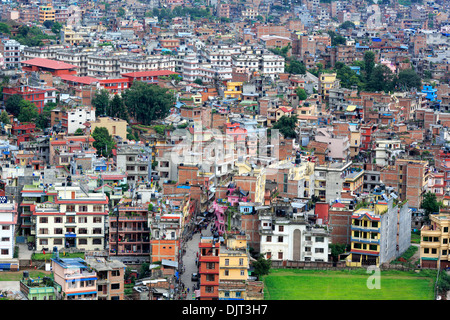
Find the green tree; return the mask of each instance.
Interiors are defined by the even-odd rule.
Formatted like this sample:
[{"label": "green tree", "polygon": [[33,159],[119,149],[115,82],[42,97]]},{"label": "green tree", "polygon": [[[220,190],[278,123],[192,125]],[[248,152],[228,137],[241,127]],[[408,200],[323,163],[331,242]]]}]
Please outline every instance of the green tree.
[{"label": "green tree", "polygon": [[10,124],[10,120],[8,114],[5,110],[3,110],[0,115],[0,122],[4,124]]},{"label": "green tree", "polygon": [[259,255],[259,256],[256,260],[251,263],[254,269],[254,274],[259,278],[264,275],[265,275],[269,274],[271,266],[271,261],[270,259],[266,259],[262,256],[264,255]]},{"label": "green tree", "polygon": [[346,244],[342,244],[336,243],[338,244],[332,244],[330,245],[331,251],[331,255],[334,261],[338,261],[339,255],[346,252],[347,246]]},{"label": "green tree", "polygon": [[351,29],[355,29],[355,27],[356,27],[354,23],[350,21],[346,21],[340,25],[339,28],[342,29],[347,29],[345,30]]},{"label": "green tree", "polygon": [[378,65],[374,67],[370,77],[366,85],[366,91],[382,91],[387,92],[393,90],[394,84],[394,75],[391,70],[391,69],[384,65]]},{"label": "green tree", "polygon": [[199,78],[198,78],[193,81],[193,82],[198,85],[203,85],[203,81]]},{"label": "green tree", "polygon": [[124,17],[126,12],[125,11],[123,8],[119,8],[118,11],[118,16],[120,17]]},{"label": "green tree", "polygon": [[308,97],[307,93],[306,92],[303,88],[298,87],[296,90],[296,93],[299,98],[300,101],[306,100]]},{"label": "green tree", "polygon": [[36,121],[36,124],[39,128],[44,129],[49,127],[50,125],[50,123],[51,113],[54,108],[56,108],[57,104],[52,102],[48,102],[44,107],[41,113],[38,117]]},{"label": "green tree", "polygon": [[75,136],[80,136],[84,135],[84,133],[82,129],[81,128],[77,128],[77,129],[74,133]]},{"label": "green tree", "polygon": [[296,133],[295,129],[297,125],[297,117],[296,115],[288,116],[284,115],[273,125],[272,129],[278,129],[282,135],[286,138],[295,138],[297,134]]},{"label": "green tree", "polygon": [[287,63],[285,67],[285,71],[291,74],[306,74],[306,66],[301,62],[297,60],[294,59]]},{"label": "green tree", "polygon": [[63,26],[59,22],[55,22],[51,28],[52,32],[56,34],[57,35],[59,35],[61,30]]},{"label": "green tree", "polygon": [[331,41],[332,46],[336,46],[342,44],[346,44],[346,38],[342,36],[337,34],[333,31],[330,30],[326,32],[330,35]]},{"label": "green tree", "polygon": [[7,98],[5,104],[5,108],[7,112],[12,114],[16,116],[19,114],[20,110],[20,103],[23,99],[21,95],[17,94],[15,94]]},{"label": "green tree", "polygon": [[37,107],[31,102],[27,100],[22,100],[19,104],[20,110],[19,114],[16,118],[21,122],[29,122],[36,121],[39,116],[39,113]]},{"label": "green tree", "polygon": [[397,90],[406,91],[415,88],[419,90],[422,88],[422,81],[421,79],[413,69],[406,69],[408,70],[404,70],[400,71],[395,79],[395,86]]},{"label": "green tree", "polygon": [[93,97],[91,101],[92,106],[95,107],[96,111],[96,116],[103,116],[107,115],[107,111],[109,106],[110,100],[110,96],[108,90],[104,89],[100,89],[102,90],[97,90]]},{"label": "green tree", "polygon": [[424,209],[425,213],[425,220],[428,221],[429,219],[429,215],[431,214],[438,213],[440,208],[440,203],[437,201],[436,194],[431,192],[428,192],[424,194],[423,199],[421,203],[421,208]]},{"label": "green tree", "polygon": [[366,80],[370,79],[375,65],[375,56],[374,52],[370,51],[366,51],[364,54],[364,68],[366,76]]},{"label": "green tree", "polygon": [[109,114],[111,117],[115,117],[128,121],[128,115],[125,104],[123,103],[123,99],[118,95],[116,94],[110,102],[110,106],[109,107],[110,111]]},{"label": "green tree", "polygon": [[169,92],[168,89],[143,82],[137,81],[128,89],[123,92],[122,96],[130,117],[132,117],[145,125],[150,125],[152,121],[165,118],[169,113],[174,104],[175,100],[174,95]]},{"label": "green tree", "polygon": [[112,155],[112,151],[115,147],[115,144],[113,138],[105,127],[96,127],[93,132],[92,135],[95,141],[94,140],[93,146],[97,151],[97,155],[102,156],[108,158]]}]

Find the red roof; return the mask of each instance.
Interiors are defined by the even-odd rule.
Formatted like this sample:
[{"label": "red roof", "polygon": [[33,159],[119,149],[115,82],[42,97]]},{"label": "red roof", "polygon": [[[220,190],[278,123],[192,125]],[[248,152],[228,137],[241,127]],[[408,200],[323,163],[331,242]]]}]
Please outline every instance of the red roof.
[{"label": "red roof", "polygon": [[57,70],[62,70],[69,69],[78,68],[77,66],[63,62],[55,60],[48,59],[42,58],[36,58],[24,61],[20,63],[24,64],[40,67]]},{"label": "red roof", "polygon": [[63,80],[70,81],[83,84],[91,84],[100,80],[92,77],[87,77],[89,76],[82,77],[70,75],[62,75],[60,76],[61,80]]},{"label": "red roof", "polygon": [[155,71],[142,71],[126,73],[122,74],[122,76],[129,77],[134,77],[132,78],[139,77],[144,77],[163,76],[167,76],[173,74],[178,74],[178,73],[170,71],[171,70],[157,70]]}]

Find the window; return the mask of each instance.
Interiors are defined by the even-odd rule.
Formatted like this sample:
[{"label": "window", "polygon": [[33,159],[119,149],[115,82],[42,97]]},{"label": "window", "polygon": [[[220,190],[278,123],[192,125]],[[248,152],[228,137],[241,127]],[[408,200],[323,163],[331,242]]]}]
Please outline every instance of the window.
[{"label": "window", "polygon": [[39,222],[42,223],[48,223],[48,218],[46,217],[40,217]]},{"label": "window", "polygon": [[271,242],[272,240],[272,236],[266,236],[266,242]]},{"label": "window", "polygon": [[224,276],[229,276],[229,270],[224,270]]},{"label": "window", "polygon": [[81,245],[87,245],[87,239],[78,239],[78,244]]},{"label": "window", "polygon": [[102,243],[102,239],[100,238],[95,238],[97,239],[93,239],[92,243],[94,244],[92,245],[101,245]]},{"label": "window", "polygon": [[78,230],[78,234],[87,234],[88,233],[87,228],[79,228]]},{"label": "window", "polygon": [[9,249],[1,249],[1,255],[8,255],[9,253]]},{"label": "window", "polygon": [[283,252],[278,252],[278,259],[281,260],[283,259]]},{"label": "window", "polygon": [[54,219],[54,223],[62,223],[62,217],[55,217]]},{"label": "window", "polygon": [[96,212],[102,212],[103,210],[103,206],[101,205],[94,205],[93,207],[93,211]]},{"label": "window", "polygon": [[241,270],[240,273],[241,276],[244,276],[245,274],[245,270]]},{"label": "window", "polygon": [[324,237],[316,237],[316,242],[324,242]]},{"label": "window", "polygon": [[283,232],[284,230],[284,226],[279,226],[279,232]]},{"label": "window", "polygon": [[323,253],[324,252],[324,248],[315,248],[315,253]]},{"label": "window", "polygon": [[80,205],[79,208],[79,212],[87,212],[88,211],[88,207],[85,205]]},{"label": "window", "polygon": [[278,242],[281,243],[283,242],[283,236],[279,236],[278,238]]},{"label": "window", "polygon": [[63,229],[61,228],[55,228],[54,230],[54,234],[63,234]]},{"label": "window", "polygon": [[8,237],[2,237],[1,240],[3,242],[9,242],[10,240],[10,238]]},{"label": "window", "polygon": [[78,219],[78,223],[87,223],[87,217],[79,217]]},{"label": "window", "polygon": [[239,258],[239,266],[243,266],[244,259],[243,258]]},{"label": "window", "polygon": [[229,259],[225,259],[225,266],[229,266]]},{"label": "window", "polygon": [[114,290],[119,290],[120,288],[120,283],[114,283],[116,284],[111,284],[111,289]]},{"label": "window", "polygon": [[100,217],[93,217],[93,222],[96,223],[101,223],[102,222],[102,218]]}]

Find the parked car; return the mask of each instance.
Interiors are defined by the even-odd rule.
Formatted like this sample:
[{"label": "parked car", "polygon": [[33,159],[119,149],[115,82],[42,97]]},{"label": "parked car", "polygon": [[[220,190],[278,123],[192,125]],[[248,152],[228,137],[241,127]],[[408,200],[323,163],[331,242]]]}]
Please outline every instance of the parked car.
[{"label": "parked car", "polygon": [[195,282],[199,280],[198,274],[196,273],[192,273],[191,280],[191,281]]}]

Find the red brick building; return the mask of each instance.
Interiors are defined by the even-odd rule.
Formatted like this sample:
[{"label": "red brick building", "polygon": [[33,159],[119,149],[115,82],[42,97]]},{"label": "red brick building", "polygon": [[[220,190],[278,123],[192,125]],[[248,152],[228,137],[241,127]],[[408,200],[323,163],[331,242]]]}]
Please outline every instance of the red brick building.
[{"label": "red brick building", "polygon": [[50,72],[54,76],[68,75],[66,74],[72,75],[76,74],[77,66],[59,61],[49,59],[41,58],[36,58],[20,62],[23,64],[22,68],[24,71],[33,72],[39,71],[44,72]]}]

